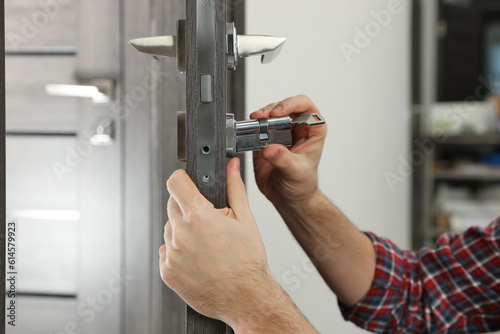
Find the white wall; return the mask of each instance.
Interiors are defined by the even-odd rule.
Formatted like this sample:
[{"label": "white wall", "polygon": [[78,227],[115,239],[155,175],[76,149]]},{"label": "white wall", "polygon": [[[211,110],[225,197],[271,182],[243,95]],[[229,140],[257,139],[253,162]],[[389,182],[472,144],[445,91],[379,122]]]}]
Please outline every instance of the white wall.
[{"label": "white wall", "polygon": [[[388,8],[389,3],[399,0],[366,0],[362,1],[342,0],[331,1],[323,0],[298,1],[282,0],[249,0],[247,4],[247,33],[270,34],[289,37],[282,54],[270,65],[260,65],[258,59],[248,60],[247,110],[254,111],[272,102],[301,93],[311,96],[329,122],[329,133],[320,170],[320,188],[360,229],[372,231],[392,239],[402,247],[409,247],[410,215],[410,179],[397,184],[394,192],[387,184],[383,173],[397,171],[401,157],[409,156],[410,126],[410,1],[401,0],[402,13],[393,16],[390,23],[373,38],[370,44],[352,57],[352,62],[348,63],[340,48],[341,43],[354,44],[355,27],[363,28],[373,20],[370,12]],[[251,204],[267,249],[269,261],[274,275],[309,319],[321,333],[358,333],[362,331],[342,320],[335,299],[316,271],[301,281],[299,288],[285,279],[294,265],[301,266],[306,257],[292,237],[279,216],[257,188],[252,176],[251,158],[248,162],[248,190]]]}]

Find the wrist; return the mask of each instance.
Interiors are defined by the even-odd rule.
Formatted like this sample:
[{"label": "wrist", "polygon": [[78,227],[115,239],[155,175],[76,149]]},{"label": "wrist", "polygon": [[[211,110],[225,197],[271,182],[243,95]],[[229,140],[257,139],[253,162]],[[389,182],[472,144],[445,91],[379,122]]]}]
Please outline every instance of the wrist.
[{"label": "wrist", "polygon": [[232,327],[236,334],[255,333],[281,333],[285,332],[316,333],[313,328],[297,308],[286,293],[268,271],[263,279],[253,284],[254,288],[250,290],[247,289],[241,297],[242,303],[237,308],[239,313],[232,315],[229,319],[223,320]]},{"label": "wrist", "polygon": [[309,196],[294,200],[284,200],[273,202],[273,204],[283,218],[291,218],[294,220],[302,220],[306,219],[310,217],[311,213],[317,212],[318,208],[324,208],[325,204],[330,204],[330,202],[328,201],[317,187],[316,187]]},{"label": "wrist", "polygon": [[259,273],[258,277],[252,277],[247,281],[241,283],[240,287],[235,293],[236,305],[232,306],[231,314],[228,315],[227,319],[222,320],[229,324],[236,333],[251,333],[254,327],[259,326],[264,326],[267,321],[269,314],[265,309],[272,309],[274,303],[281,293],[281,288],[272,276],[267,268]]}]

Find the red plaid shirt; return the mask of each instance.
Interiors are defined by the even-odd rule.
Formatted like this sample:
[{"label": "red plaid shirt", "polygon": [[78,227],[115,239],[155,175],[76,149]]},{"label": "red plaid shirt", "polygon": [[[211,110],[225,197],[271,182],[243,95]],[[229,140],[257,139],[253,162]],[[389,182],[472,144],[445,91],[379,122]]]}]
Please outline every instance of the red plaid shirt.
[{"label": "red plaid shirt", "polygon": [[468,230],[462,235],[447,233],[438,239],[436,249],[425,248],[417,252],[401,250],[390,241],[376,236],[371,233],[366,233],[373,241],[377,254],[376,272],[371,288],[365,297],[351,310],[340,304],[344,318],[370,331],[381,333],[482,333],[500,330],[500,217],[485,229],[473,227]]}]

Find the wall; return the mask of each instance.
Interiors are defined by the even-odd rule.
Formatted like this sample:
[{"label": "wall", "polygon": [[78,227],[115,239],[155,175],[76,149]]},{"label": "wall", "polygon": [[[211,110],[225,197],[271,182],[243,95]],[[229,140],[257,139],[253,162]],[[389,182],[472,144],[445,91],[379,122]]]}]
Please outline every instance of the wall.
[{"label": "wall", "polygon": [[[272,102],[298,94],[307,94],[316,103],[329,123],[329,133],[320,170],[320,188],[361,230],[369,230],[390,238],[402,247],[408,247],[410,238],[410,179],[397,173],[402,159],[409,156],[410,126],[410,2],[406,0],[335,1],[317,0],[306,1],[264,0],[247,0],[247,32],[254,34],[269,34],[289,37],[282,54],[270,65],[260,65],[258,59],[248,59],[247,94],[247,110],[254,111]],[[302,266],[306,256],[291,236],[281,219],[257,188],[252,176],[251,159],[248,159],[248,190],[250,201],[266,246],[272,272],[299,307],[321,333],[356,333],[364,332],[343,321],[333,295],[315,271],[300,278],[300,285],[291,281],[293,266]],[[401,12],[385,18],[384,25],[374,25],[375,20],[372,11],[379,12],[400,3]],[[366,29],[372,29],[369,43],[361,38],[355,41],[356,29]],[[341,48],[342,42],[357,47],[349,62]],[[386,179],[388,171],[398,176],[398,182],[390,186]]]}]

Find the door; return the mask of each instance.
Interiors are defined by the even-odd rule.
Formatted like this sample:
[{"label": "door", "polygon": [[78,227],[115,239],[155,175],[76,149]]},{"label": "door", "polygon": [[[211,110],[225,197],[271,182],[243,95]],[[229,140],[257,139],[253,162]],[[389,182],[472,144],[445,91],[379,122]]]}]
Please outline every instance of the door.
[{"label": "door", "polygon": [[7,220],[16,226],[16,264],[10,271],[15,277],[15,295],[6,302],[15,302],[17,309],[15,326],[7,325],[7,333],[57,333],[80,330],[84,333],[120,333],[121,293],[130,280],[122,268],[122,167],[122,123],[116,101],[120,85],[120,4],[118,0],[96,1],[40,1],[17,0],[6,2],[6,62],[7,110],[6,121],[7,163]]},{"label": "door", "polygon": [[[163,227],[167,219],[165,208],[168,198],[164,183],[175,169],[186,167],[177,162],[176,111],[186,110],[186,76],[176,71],[175,60],[145,57],[128,46],[129,39],[145,36],[175,34],[177,20],[186,17],[186,0],[139,1],[133,0],[78,1],[64,0],[48,0],[35,3],[27,0],[9,0],[6,5],[7,87],[7,219],[16,224],[16,295],[13,299],[17,308],[16,327],[6,325],[8,333],[128,333],[182,333],[186,331],[186,306],[180,298],[162,283],[158,270],[158,249],[163,242]],[[244,65],[241,61],[237,72],[224,72],[228,76],[227,105],[242,119],[244,112]],[[238,0],[224,12],[243,31],[244,1]],[[210,322],[203,318],[196,323]]]}]

